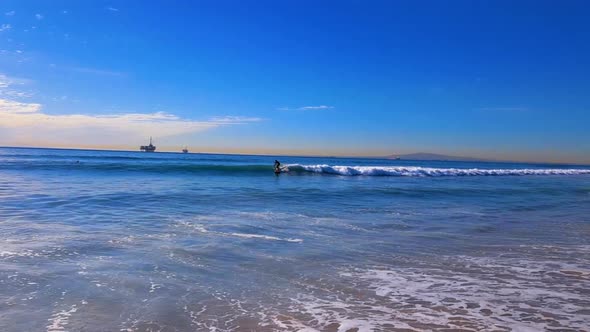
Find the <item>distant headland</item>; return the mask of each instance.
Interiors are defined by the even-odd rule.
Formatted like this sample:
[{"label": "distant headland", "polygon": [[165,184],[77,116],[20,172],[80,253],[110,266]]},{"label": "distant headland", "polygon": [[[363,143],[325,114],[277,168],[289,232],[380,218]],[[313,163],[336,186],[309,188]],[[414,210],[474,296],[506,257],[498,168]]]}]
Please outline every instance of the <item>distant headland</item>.
[{"label": "distant headland", "polygon": [[417,153],[394,155],[386,156],[385,159],[413,160],[417,160],[440,161],[477,161],[490,161],[488,160],[479,158],[459,156],[455,156],[439,154],[431,153],[425,153],[419,152],[421,153]]}]

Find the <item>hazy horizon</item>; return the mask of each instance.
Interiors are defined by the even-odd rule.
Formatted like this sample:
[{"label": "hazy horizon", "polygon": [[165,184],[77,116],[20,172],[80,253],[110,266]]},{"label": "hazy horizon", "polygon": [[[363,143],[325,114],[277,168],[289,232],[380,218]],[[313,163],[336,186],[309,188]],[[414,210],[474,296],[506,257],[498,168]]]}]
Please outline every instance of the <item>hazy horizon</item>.
[{"label": "hazy horizon", "polygon": [[[590,162],[566,162],[558,160],[552,160],[514,159],[497,159],[474,156],[475,155],[459,155],[442,153],[427,151],[418,151],[403,153],[365,154],[347,154],[343,153],[329,154],[318,152],[308,152],[294,150],[290,152],[285,150],[277,150],[243,151],[230,149],[226,150],[205,149],[197,150],[188,146],[189,153],[200,154],[216,154],[266,156],[288,157],[286,156],[313,157],[356,158],[366,158],[387,159],[397,156],[418,155],[422,154],[431,155],[439,155],[442,157],[447,157],[473,159],[479,162],[512,162],[541,164],[545,163],[554,164],[590,165]],[[142,151],[137,147],[114,146],[110,147],[90,146],[85,147],[51,146],[6,146],[0,145],[0,148],[33,149],[81,150],[109,151],[132,152],[147,153]],[[161,147],[157,145],[157,151],[153,153],[177,153],[182,154],[182,150],[183,146],[175,148],[168,146]]]}]

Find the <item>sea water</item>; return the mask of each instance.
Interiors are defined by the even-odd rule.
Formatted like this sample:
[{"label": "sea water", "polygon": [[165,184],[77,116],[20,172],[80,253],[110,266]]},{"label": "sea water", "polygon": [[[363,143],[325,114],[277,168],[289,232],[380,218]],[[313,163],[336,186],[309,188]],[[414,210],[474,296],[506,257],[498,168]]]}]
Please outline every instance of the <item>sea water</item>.
[{"label": "sea water", "polygon": [[590,168],[584,166],[334,158],[279,157],[289,171],[276,176],[272,167],[274,156],[255,156],[0,148],[0,331],[420,331],[424,330],[497,331],[582,331],[590,328]]}]

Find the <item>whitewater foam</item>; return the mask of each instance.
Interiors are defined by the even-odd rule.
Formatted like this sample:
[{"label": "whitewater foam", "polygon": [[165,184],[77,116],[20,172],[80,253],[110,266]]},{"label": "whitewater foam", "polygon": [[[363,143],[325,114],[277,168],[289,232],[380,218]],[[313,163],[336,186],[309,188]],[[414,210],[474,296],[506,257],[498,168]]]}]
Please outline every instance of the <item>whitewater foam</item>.
[{"label": "whitewater foam", "polygon": [[295,238],[285,238],[267,235],[246,233],[230,232],[211,231],[200,224],[196,224],[185,221],[180,221],[179,225],[190,228],[198,232],[212,235],[225,236],[245,238],[254,239],[258,239],[276,241],[283,241],[288,242],[299,243],[303,242],[303,239]]},{"label": "whitewater foam", "polygon": [[303,241],[302,239],[286,238],[282,238],[271,236],[255,234],[241,233],[225,233],[232,236],[246,238],[253,238],[269,240],[281,241],[294,242],[299,243]]},{"label": "whitewater foam", "polygon": [[513,176],[536,175],[586,175],[590,174],[590,169],[514,169],[453,168],[437,168],[413,166],[344,166],[320,164],[314,165],[293,164],[288,166],[289,171],[294,172],[309,172],[321,174],[330,174],[348,176],[357,176],[361,175],[368,176],[395,176],[418,177],[462,176]]},{"label": "whitewater foam", "polygon": [[[447,330],[452,329],[471,330],[524,331],[540,331],[549,329],[584,330],[590,323],[590,317],[586,311],[589,303],[584,293],[590,272],[585,264],[569,263],[538,257],[504,258],[500,261],[496,257],[444,256],[439,258],[445,266],[400,267],[394,268],[384,266],[365,269],[344,269],[339,272],[338,285],[325,280],[301,282],[302,292],[292,299],[288,310],[269,315],[272,324],[288,331],[336,329],[343,332],[352,329],[360,331],[387,331]],[[582,250],[585,248],[572,248],[562,247],[563,250]]]},{"label": "whitewater foam", "polygon": [[[60,311],[54,312],[49,319],[48,318],[49,323],[46,327],[48,332],[61,332],[66,331],[66,327],[68,324],[71,316],[79,310],[78,304],[74,304],[68,309],[64,309]],[[81,304],[84,305],[89,303],[85,301],[81,301]]]},{"label": "whitewater foam", "polygon": [[372,290],[379,297],[391,304],[415,306],[410,315],[405,315],[403,310],[396,311],[395,316],[409,320],[417,318],[424,323],[440,325],[453,325],[457,316],[476,328],[488,328],[493,326],[500,329],[512,329],[526,331],[536,331],[554,327],[582,328],[590,322],[588,315],[578,314],[588,305],[588,301],[581,291],[587,281],[588,269],[582,266],[551,261],[503,258],[502,262],[488,257],[482,258],[462,256],[445,259],[452,271],[428,268],[373,269],[344,272],[341,276],[355,280],[355,284]]}]

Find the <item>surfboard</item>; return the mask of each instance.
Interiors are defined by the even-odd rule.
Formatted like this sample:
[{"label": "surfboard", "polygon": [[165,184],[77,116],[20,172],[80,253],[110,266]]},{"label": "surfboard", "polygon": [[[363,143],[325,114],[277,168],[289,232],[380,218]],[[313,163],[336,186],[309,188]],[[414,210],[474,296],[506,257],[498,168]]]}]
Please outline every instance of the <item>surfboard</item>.
[{"label": "surfboard", "polygon": [[288,172],[288,168],[283,166],[279,168],[275,168],[274,171],[275,174],[279,174],[281,173]]}]

